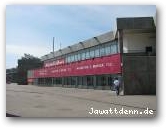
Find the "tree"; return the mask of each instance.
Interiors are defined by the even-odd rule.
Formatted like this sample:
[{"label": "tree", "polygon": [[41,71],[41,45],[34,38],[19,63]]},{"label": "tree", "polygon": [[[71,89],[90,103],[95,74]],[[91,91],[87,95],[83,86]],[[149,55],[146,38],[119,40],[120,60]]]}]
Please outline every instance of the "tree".
[{"label": "tree", "polygon": [[27,83],[27,71],[32,69],[39,68],[43,66],[43,63],[40,59],[29,54],[24,54],[24,58],[23,56],[22,58],[18,60],[18,78],[17,82],[20,86],[21,84],[26,85]]}]

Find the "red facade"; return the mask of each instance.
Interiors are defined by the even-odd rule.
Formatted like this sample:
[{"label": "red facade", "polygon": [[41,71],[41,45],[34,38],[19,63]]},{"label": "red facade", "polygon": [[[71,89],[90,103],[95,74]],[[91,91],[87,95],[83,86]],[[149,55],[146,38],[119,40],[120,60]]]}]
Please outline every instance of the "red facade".
[{"label": "red facade", "polygon": [[114,74],[121,73],[121,67],[120,54],[113,54],[115,55],[111,55],[103,57],[91,59],[75,62],[68,64],[61,65],[50,67],[44,67],[41,69],[39,69],[33,70],[33,76],[30,78],[35,78],[52,77],[57,77],[74,76],[80,76],[91,75],[108,74]]}]

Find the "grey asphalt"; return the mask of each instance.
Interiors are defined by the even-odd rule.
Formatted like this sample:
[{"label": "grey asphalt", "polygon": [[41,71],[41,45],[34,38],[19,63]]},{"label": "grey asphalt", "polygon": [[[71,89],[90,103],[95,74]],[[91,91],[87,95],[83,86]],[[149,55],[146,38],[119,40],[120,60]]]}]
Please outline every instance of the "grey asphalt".
[{"label": "grey asphalt", "polygon": [[[105,90],[83,89],[74,88],[52,87],[41,87],[33,85],[26,85],[6,84],[6,113],[22,117],[155,117],[156,113],[157,103],[157,99],[155,95],[136,95],[116,96],[115,91]],[[95,111],[92,114],[92,108]]]}]

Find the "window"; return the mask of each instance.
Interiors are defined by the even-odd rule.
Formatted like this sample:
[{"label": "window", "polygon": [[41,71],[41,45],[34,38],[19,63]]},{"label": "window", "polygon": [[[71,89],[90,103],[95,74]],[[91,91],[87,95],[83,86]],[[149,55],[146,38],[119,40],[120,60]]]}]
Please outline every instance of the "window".
[{"label": "window", "polygon": [[68,63],[72,62],[71,61],[71,57],[72,56],[68,55],[67,60]]},{"label": "window", "polygon": [[89,49],[87,49],[86,52],[86,59],[89,59],[90,57],[89,53]]},{"label": "window", "polygon": [[105,48],[105,54],[108,55],[112,52],[111,51],[110,45],[107,45]]},{"label": "window", "polygon": [[66,63],[68,63],[68,58],[67,54],[65,59]]},{"label": "window", "polygon": [[95,48],[91,48],[90,51],[90,58],[94,58],[95,56],[94,52],[95,54],[94,49]]},{"label": "window", "polygon": [[100,55],[99,47],[95,47],[95,57],[99,57]]},{"label": "window", "polygon": [[83,51],[82,54],[82,60],[85,60],[86,56],[85,51]]},{"label": "window", "polygon": [[66,56],[66,62],[69,63],[71,62],[83,60],[91,58],[103,56],[111,54],[115,54],[118,53],[118,45],[117,41],[112,42],[111,40],[110,42],[108,42],[99,46],[100,45],[93,47],[89,48],[85,50],[81,50],[74,53]]},{"label": "window", "polygon": [[79,51],[77,57],[79,62],[81,59],[81,53]]},{"label": "window", "polygon": [[103,44],[100,49],[100,56],[104,56],[105,54],[105,49]]},{"label": "window", "polygon": [[75,57],[73,53],[71,56],[71,62],[74,62],[75,61]]},{"label": "window", "polygon": [[111,46],[111,53],[114,54],[118,52],[117,49],[117,43],[113,43]]},{"label": "window", "polygon": [[78,55],[79,54],[75,53],[75,61],[78,61]]}]

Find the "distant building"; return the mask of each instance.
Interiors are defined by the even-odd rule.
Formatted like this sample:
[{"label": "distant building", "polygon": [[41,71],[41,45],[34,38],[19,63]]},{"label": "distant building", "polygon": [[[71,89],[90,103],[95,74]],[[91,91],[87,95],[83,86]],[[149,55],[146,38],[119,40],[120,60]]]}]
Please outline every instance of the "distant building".
[{"label": "distant building", "polygon": [[30,84],[41,85],[56,86],[71,87],[80,88],[103,89],[114,89],[112,82],[114,77],[118,77],[121,81],[120,94],[156,94],[156,26],[153,17],[133,17],[131,18],[117,18],[116,25],[117,29],[92,38],[67,47],[59,50],[53,53],[48,54],[41,57],[44,64],[42,68],[30,70],[28,72],[28,81]]}]

